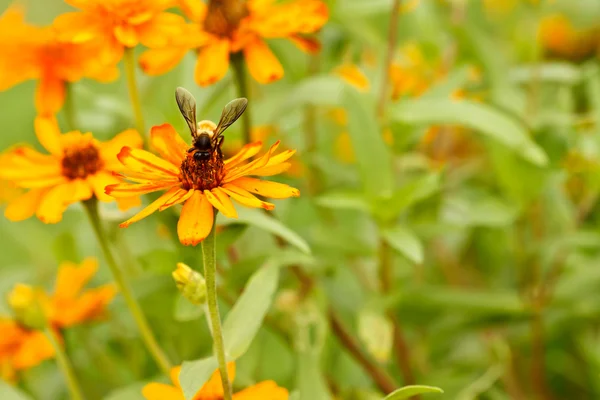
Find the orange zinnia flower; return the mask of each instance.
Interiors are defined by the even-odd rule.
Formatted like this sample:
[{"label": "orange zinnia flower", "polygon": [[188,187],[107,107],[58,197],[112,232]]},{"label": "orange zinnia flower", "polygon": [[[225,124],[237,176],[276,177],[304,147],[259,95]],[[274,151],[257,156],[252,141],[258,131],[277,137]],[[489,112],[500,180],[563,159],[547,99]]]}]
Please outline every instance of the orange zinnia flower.
[{"label": "orange zinnia flower", "polygon": [[576,27],[566,16],[559,14],[555,14],[543,18],[540,23],[538,31],[538,40],[547,53],[551,55],[576,60],[581,60],[594,55],[600,52],[600,26],[598,25],[592,27],[582,28]]},{"label": "orange zinnia flower", "polygon": [[182,34],[186,24],[183,17],[164,11],[173,5],[174,0],[66,0],[66,2],[81,11],[67,13],[61,15],[55,19],[54,24],[61,30],[63,39],[75,42],[84,42],[95,39],[101,38],[107,45],[122,51],[123,47],[132,48],[139,43],[151,48],[161,46],[167,46],[173,38]]},{"label": "orange zinnia flower", "polygon": [[[50,154],[45,155],[27,146],[20,146],[13,150],[0,156],[0,178],[12,181],[20,187],[31,190],[11,201],[5,211],[5,215],[9,220],[16,221],[27,219],[35,213],[39,219],[46,223],[55,223],[61,221],[63,213],[69,205],[75,202],[89,199],[93,196],[106,202],[114,200],[104,193],[105,186],[120,181],[111,173],[121,167],[116,155],[125,144],[132,147],[141,147],[142,141],[137,131],[130,129],[119,134],[111,140],[103,143],[93,138],[92,134],[73,131],[61,134],[55,119],[39,117],[35,119],[35,128],[38,139]],[[140,203],[131,200],[127,202],[120,202],[119,206],[124,209]]]},{"label": "orange zinnia flower", "polygon": [[189,49],[198,49],[195,77],[197,83],[202,86],[210,85],[223,78],[228,69],[231,54],[242,52],[251,75],[260,83],[269,83],[281,78],[284,73],[283,68],[263,39],[287,38],[304,50],[317,51],[318,43],[303,36],[319,30],[328,19],[328,11],[326,5],[319,0],[297,0],[277,5],[274,0],[249,0],[241,5],[242,9],[211,1],[208,6],[198,0],[180,0],[180,4],[184,11],[197,26],[196,33],[180,41],[179,46],[163,47],[147,51],[141,56],[140,63],[143,70],[150,75],[161,74],[176,66]]},{"label": "orange zinnia flower", "polygon": [[[83,261],[79,266],[70,262],[63,262],[59,267],[54,293],[48,294],[41,292],[44,302],[43,307],[48,325],[58,333],[63,329],[88,321],[96,320],[103,315],[106,307],[116,294],[116,289],[111,283],[94,289],[82,290],[94,275],[98,268],[97,260],[89,258]],[[33,367],[54,356],[54,349],[43,332],[27,327],[15,320],[5,318],[0,320],[0,370],[3,377],[13,380],[16,376],[16,372]],[[39,290],[25,285],[17,285],[8,302],[23,304],[27,301],[22,298],[27,297],[29,293]]]},{"label": "orange zinnia flower", "polygon": [[[248,159],[256,155],[262,147],[262,142],[250,143],[234,156],[224,161],[216,150],[208,161],[196,161],[192,153],[187,153],[190,146],[181,138],[169,123],[151,128],[151,144],[163,158],[144,150],[124,147],[117,157],[128,170],[122,177],[125,182],[106,187],[106,193],[117,198],[139,195],[160,190],[168,191],[132,218],[119,225],[125,227],[148,216],[157,210],[161,211],[177,204],[184,203],[177,227],[179,239],[183,245],[198,245],[210,232],[213,225],[214,214],[213,207],[228,217],[237,218],[237,213],[230,198],[245,206],[272,210],[274,205],[256,198],[252,193],[267,197],[279,199],[299,196],[299,190],[284,184],[260,180],[249,176],[271,176],[287,170],[291,165],[287,161],[296,151],[289,150],[273,155],[280,142],[273,144],[266,154],[253,161],[246,163]],[[215,129],[216,125],[210,121],[201,121],[198,125],[205,129]]]},{"label": "orange zinnia flower", "polygon": [[[142,393],[147,400],[184,400],[184,395],[179,380],[179,374],[182,367],[176,367],[171,370],[171,378],[173,385],[158,383],[150,383],[144,386]],[[287,389],[280,387],[273,381],[264,381],[234,394],[232,399],[239,400],[253,400],[257,399],[266,400],[287,400],[289,396]],[[224,394],[222,386],[220,372],[217,370],[195,395],[193,400],[218,400],[223,398]],[[229,378],[233,381],[235,374],[235,364],[231,361],[227,366]]]},{"label": "orange zinnia flower", "polygon": [[102,81],[109,81],[115,79],[118,75],[118,70],[116,66],[118,59],[115,55],[105,51],[100,41],[93,41],[83,44],[68,43],[58,39],[60,33],[52,27],[38,27],[30,25],[24,22],[23,10],[17,7],[11,7],[0,16],[0,90],[5,90],[28,79],[38,79],[39,83],[37,89],[35,102],[38,113],[45,115],[55,113],[62,107],[65,97],[65,83],[72,83],[86,77]]}]

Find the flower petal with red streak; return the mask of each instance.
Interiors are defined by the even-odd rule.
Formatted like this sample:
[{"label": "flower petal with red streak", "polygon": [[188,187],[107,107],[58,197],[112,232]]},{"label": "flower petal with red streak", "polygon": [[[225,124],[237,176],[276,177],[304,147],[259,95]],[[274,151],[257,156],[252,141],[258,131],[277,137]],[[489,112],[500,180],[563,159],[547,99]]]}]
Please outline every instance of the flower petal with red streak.
[{"label": "flower petal with red streak", "polygon": [[118,225],[122,228],[126,228],[133,223],[138,221],[150,215],[156,211],[171,198],[178,188],[172,188],[166,192],[156,200],[142,210],[137,214],[128,220]]},{"label": "flower petal with red streak", "polygon": [[282,199],[292,197],[298,197],[300,194],[299,190],[288,185],[275,182],[261,180],[259,179],[247,177],[242,177],[231,182],[231,184],[251,192],[265,197],[277,199]]},{"label": "flower petal with red streak", "polygon": [[184,159],[187,151],[190,147],[181,137],[170,124],[164,124],[162,125],[152,127],[151,132],[151,144],[159,153],[163,157],[175,165],[180,165]]}]

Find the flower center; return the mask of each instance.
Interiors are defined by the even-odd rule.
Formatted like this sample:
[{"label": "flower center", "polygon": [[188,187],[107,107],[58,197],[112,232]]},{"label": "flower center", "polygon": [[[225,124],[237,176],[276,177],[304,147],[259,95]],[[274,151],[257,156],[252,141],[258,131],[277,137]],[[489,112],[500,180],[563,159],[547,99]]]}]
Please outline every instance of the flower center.
[{"label": "flower center", "polygon": [[65,154],[62,160],[62,172],[64,176],[72,180],[75,179],[83,179],[101,170],[104,164],[101,158],[98,148],[91,144],[84,147],[76,148],[65,150]]},{"label": "flower center", "polygon": [[212,154],[211,158],[207,160],[198,160],[193,157],[193,153],[189,153],[180,166],[181,172],[180,178],[183,188],[187,190],[191,189],[200,190],[210,190],[220,185],[225,176],[225,170],[222,156],[215,151]]},{"label": "flower center", "polygon": [[248,13],[247,7],[245,1],[235,0],[210,0],[209,2],[207,14],[204,23],[204,30],[217,36],[230,38],[239,26],[240,22]]}]

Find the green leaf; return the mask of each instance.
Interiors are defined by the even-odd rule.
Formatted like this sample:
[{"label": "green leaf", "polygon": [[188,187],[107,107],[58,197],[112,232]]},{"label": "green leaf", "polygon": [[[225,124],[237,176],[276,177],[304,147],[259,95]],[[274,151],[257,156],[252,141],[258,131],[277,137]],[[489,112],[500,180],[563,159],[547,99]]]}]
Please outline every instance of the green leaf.
[{"label": "green leaf", "polygon": [[433,393],[437,393],[439,394],[444,393],[443,390],[437,387],[421,385],[413,385],[409,386],[406,386],[395,391],[386,396],[383,400],[398,400],[407,399],[413,396],[421,394]]},{"label": "green leaf", "polygon": [[408,228],[404,226],[397,226],[392,228],[384,230],[381,234],[383,239],[394,249],[416,264],[422,264],[424,257],[424,250],[423,245],[417,236]]},{"label": "green leaf", "polygon": [[321,195],[316,198],[316,203],[321,206],[327,208],[343,210],[356,210],[364,212],[370,212],[370,205],[362,193],[350,191],[330,191]]},{"label": "green leaf", "polygon": [[238,219],[232,219],[224,217],[219,213],[218,220],[219,224],[227,225],[242,222],[258,227],[280,237],[306,254],[310,254],[311,252],[309,245],[305,240],[278,220],[266,214],[262,210],[240,207],[238,210]]},{"label": "green leaf", "polygon": [[365,95],[361,95],[356,89],[348,85],[344,91],[344,99],[343,103],[348,116],[348,130],[365,190],[370,197],[377,198],[391,198],[394,183],[392,167],[392,158],[388,147],[384,142],[382,133],[375,117],[375,105]]},{"label": "green leaf", "polygon": [[[222,326],[227,359],[232,361],[242,356],[247,350],[256,335],[271,304],[277,287],[279,275],[279,267],[267,262],[267,265],[255,273],[250,279],[243,293],[226,317]],[[179,376],[183,392],[186,400],[191,400],[197,392],[217,368],[218,364],[214,356],[202,359],[184,362]]]},{"label": "green leaf", "polygon": [[145,400],[145,398],[142,394],[142,390],[146,383],[144,382],[137,382],[122,388],[118,389],[112,392],[103,399],[106,400]]},{"label": "green leaf", "polygon": [[536,165],[545,166],[548,162],[547,155],[536,143],[529,138],[526,128],[516,120],[488,105],[466,100],[458,101],[450,99],[417,99],[419,100],[404,101],[397,104],[392,110],[392,118],[401,122],[413,124],[452,124],[470,127],[478,132],[507,146],[527,160]]},{"label": "green leaf", "polygon": [[277,288],[279,276],[279,269],[271,264],[267,264],[251,277],[242,294],[225,319],[223,326],[223,332],[225,343],[227,359],[237,359],[246,352],[252,341],[260,328],[263,320],[269,309],[273,299],[274,294]]},{"label": "green leaf", "polygon": [[366,308],[359,313],[358,318],[358,335],[368,351],[378,362],[385,363],[389,360],[393,344],[393,324],[383,313],[372,309]]},{"label": "green leaf", "polygon": [[4,381],[0,381],[0,398],[3,400],[31,400],[31,397],[30,397],[19,389],[10,385]]},{"label": "green leaf", "polygon": [[179,295],[176,301],[173,315],[175,320],[182,322],[187,321],[191,321],[201,317],[204,313],[204,309],[201,305],[197,305],[193,304],[181,295]]},{"label": "green leaf", "polygon": [[559,83],[569,85],[577,84],[581,79],[581,70],[575,65],[564,62],[551,62],[543,64],[523,66],[513,69],[510,74],[510,78],[514,81],[520,84],[530,84],[534,79],[538,79],[542,81]]},{"label": "green leaf", "polygon": [[305,79],[291,90],[291,92],[286,93],[285,100],[281,101],[275,108],[271,114],[273,120],[274,119],[294,108],[309,105],[334,106],[339,105],[341,101],[342,92],[344,88],[344,83],[339,77],[331,75],[325,75],[321,76],[316,76]]},{"label": "green leaf", "polygon": [[215,357],[210,357],[193,361],[187,361],[183,362],[180,374],[179,375],[180,384],[186,400],[192,400],[198,391],[208,380],[218,367],[218,363]]}]

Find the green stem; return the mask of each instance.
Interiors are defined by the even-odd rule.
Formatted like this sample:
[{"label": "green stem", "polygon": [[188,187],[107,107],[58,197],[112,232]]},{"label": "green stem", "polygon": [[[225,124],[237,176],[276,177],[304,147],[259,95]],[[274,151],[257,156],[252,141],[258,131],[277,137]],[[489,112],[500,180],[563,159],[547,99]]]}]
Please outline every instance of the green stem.
[{"label": "green stem", "polygon": [[[240,53],[237,53],[232,56],[232,63],[236,79],[236,84],[238,91],[238,96],[241,97],[249,98],[249,94],[244,66],[244,60]],[[247,144],[251,142],[251,118],[249,106],[242,115],[243,135],[244,144]]]},{"label": "green stem", "polygon": [[104,231],[102,227],[98,212],[97,202],[97,198],[92,198],[83,202],[92,226],[118,288],[122,294],[139,330],[143,340],[147,348],[155,360],[157,364],[166,375],[169,375],[171,367],[170,363],[157,341],[133,293],[127,278],[117,264],[111,251]]},{"label": "green stem", "polygon": [[124,54],[124,60],[125,70],[129,94],[136,122],[136,127],[140,134],[145,138],[146,131],[138,89],[135,71],[136,73],[134,50],[133,48],[126,48]]},{"label": "green stem", "polygon": [[66,93],[64,106],[63,108],[63,112],[68,129],[71,131],[75,130],[77,126],[73,97],[73,83],[65,83],[66,87],[65,89]]},{"label": "green stem", "polygon": [[227,370],[223,337],[217,299],[216,276],[216,242],[215,223],[213,223],[213,227],[210,233],[202,243],[202,250],[204,266],[204,276],[206,281],[207,295],[207,301],[210,318],[211,329],[213,338],[213,350],[218,361],[222,384],[224,391],[224,400],[232,400],[232,389]]},{"label": "green stem", "polygon": [[55,351],[57,361],[60,368],[65,377],[72,400],[83,400],[84,398],[82,391],[78,382],[71,363],[59,340],[56,336],[56,334],[51,327],[46,327],[45,332]]}]

